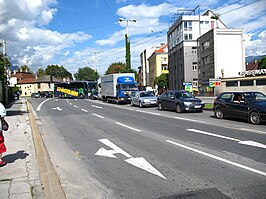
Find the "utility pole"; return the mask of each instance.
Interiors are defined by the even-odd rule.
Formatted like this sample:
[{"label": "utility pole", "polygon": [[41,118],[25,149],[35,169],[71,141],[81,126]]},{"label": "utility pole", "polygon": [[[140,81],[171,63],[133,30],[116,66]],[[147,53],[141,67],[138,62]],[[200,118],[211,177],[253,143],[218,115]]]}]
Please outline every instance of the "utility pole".
[{"label": "utility pole", "polygon": [[126,22],[126,27],[125,42],[126,53],[125,57],[126,63],[126,67],[127,69],[131,69],[131,60],[130,45],[130,41],[128,31],[128,22],[136,22],[136,19],[127,19],[119,18],[119,21],[120,23],[124,21]]}]

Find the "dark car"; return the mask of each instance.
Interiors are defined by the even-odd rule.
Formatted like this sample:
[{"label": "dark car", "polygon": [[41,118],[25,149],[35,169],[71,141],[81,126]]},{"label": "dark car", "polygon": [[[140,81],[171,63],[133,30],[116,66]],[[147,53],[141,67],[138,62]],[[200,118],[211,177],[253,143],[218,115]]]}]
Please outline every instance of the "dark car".
[{"label": "dark car", "polygon": [[204,107],[204,103],[203,101],[199,99],[194,97],[190,92],[186,91],[175,90],[173,91],[169,91],[165,92],[161,95],[157,97],[157,103],[159,110],[168,109],[176,110],[178,113],[186,111],[202,111],[202,110]]},{"label": "dark car", "polygon": [[48,98],[52,98],[53,96],[52,92],[48,91],[41,91],[40,94],[41,99],[43,97]]},{"label": "dark car", "polygon": [[98,92],[99,91],[94,91],[89,95],[89,99],[95,100],[99,99]]},{"label": "dark car", "polygon": [[239,119],[244,119],[248,121],[253,124],[258,124],[263,121],[266,121],[266,97],[263,93],[259,92],[223,92],[215,99],[213,109],[214,113],[217,118],[221,119],[225,117],[229,117]]},{"label": "dark car", "polygon": [[13,93],[13,99],[15,100],[19,100],[20,93],[19,95],[18,91],[17,93]]}]

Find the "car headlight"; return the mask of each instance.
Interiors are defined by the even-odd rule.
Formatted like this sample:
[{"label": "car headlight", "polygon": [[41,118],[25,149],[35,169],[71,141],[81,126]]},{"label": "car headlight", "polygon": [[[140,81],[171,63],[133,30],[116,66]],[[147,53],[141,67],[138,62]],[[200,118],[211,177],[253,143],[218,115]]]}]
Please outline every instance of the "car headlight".
[{"label": "car headlight", "polygon": [[192,104],[191,102],[184,102],[184,105],[188,106]]}]

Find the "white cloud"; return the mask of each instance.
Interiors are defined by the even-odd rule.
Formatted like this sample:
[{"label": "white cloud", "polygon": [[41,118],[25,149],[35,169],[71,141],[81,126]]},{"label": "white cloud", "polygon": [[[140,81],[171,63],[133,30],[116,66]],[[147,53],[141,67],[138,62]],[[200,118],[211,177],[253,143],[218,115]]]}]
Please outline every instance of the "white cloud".
[{"label": "white cloud", "polygon": [[40,67],[45,67],[50,64],[55,56],[59,54],[64,54],[64,49],[74,46],[76,43],[83,42],[91,38],[90,35],[80,32],[68,34],[69,33],[61,33],[38,27],[48,25],[51,21],[58,10],[50,7],[58,2],[55,0],[18,0],[10,2],[9,0],[0,0],[0,6],[1,13],[0,16],[0,38],[7,40],[7,53],[11,58],[13,64],[21,65],[25,64],[31,67],[33,71]]},{"label": "white cloud", "polygon": [[[133,5],[129,5],[118,9],[117,14],[123,18],[128,19],[136,19],[138,22],[129,22],[128,27],[129,35],[130,37],[138,35],[148,34],[152,32],[157,32],[164,31],[168,29],[168,24],[164,23],[160,23],[160,17],[166,16],[170,16],[175,13],[177,8],[170,4],[165,3],[155,6],[150,6],[143,4],[137,6]],[[124,34],[127,32],[124,30],[116,32],[107,39],[97,40],[96,44],[103,46],[104,45],[115,45],[120,41],[124,40]],[[122,22],[118,25],[126,29],[126,22]]]}]

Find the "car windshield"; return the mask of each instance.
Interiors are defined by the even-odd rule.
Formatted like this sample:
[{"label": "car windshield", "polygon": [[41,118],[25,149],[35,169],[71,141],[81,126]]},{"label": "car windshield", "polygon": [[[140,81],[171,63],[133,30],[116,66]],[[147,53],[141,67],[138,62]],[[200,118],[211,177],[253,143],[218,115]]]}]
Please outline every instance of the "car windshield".
[{"label": "car windshield", "polygon": [[151,97],[155,95],[151,92],[146,92],[144,93],[140,93],[140,97]]},{"label": "car windshield", "polygon": [[246,93],[245,95],[245,99],[251,102],[266,101],[266,96],[264,94],[257,92],[249,92],[251,93]]},{"label": "car windshield", "polygon": [[194,97],[191,93],[187,92],[177,92],[179,93],[175,93],[176,98],[194,98]]},{"label": "car windshield", "polygon": [[121,84],[121,90],[132,90],[133,91],[134,90],[138,90],[138,88],[136,84]]}]

